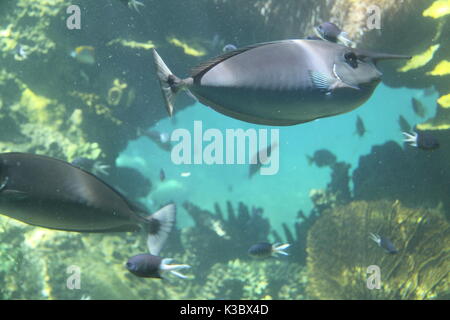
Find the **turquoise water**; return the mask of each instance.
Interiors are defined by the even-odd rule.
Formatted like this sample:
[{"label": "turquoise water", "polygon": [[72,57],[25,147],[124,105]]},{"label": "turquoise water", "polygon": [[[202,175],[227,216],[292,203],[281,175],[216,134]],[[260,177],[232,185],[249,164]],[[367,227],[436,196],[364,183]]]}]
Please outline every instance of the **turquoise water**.
[{"label": "turquoise water", "polygon": [[[397,121],[400,114],[412,125],[425,120],[415,114],[411,106],[411,97],[418,97],[427,107],[427,118],[434,116],[436,94],[424,97],[422,90],[394,89],[380,85],[369,101],[359,108],[349,113],[290,127],[277,127],[280,131],[280,161],[279,172],[272,176],[256,174],[250,181],[248,177],[248,165],[176,165],[171,162],[170,153],[163,151],[145,137],[132,141],[116,160],[118,166],[133,166],[157,185],[144,201],[148,206],[157,206],[174,199],[179,205],[186,201],[190,201],[205,209],[212,210],[215,202],[224,205],[227,200],[234,202],[242,201],[247,204],[264,208],[266,215],[275,229],[280,230],[280,223],[285,222],[290,226],[295,219],[299,209],[308,212],[313,208],[309,196],[310,189],[324,189],[329,181],[331,169],[327,167],[319,168],[313,164],[309,166],[306,155],[313,155],[317,149],[328,149],[336,155],[338,160],[351,164],[351,172],[358,166],[359,156],[369,154],[373,145],[380,145],[387,141],[392,140],[403,146],[403,138]],[[227,117],[199,103],[197,103],[175,114],[175,126],[173,119],[165,119],[158,122],[153,129],[170,133],[176,128],[185,128],[193,132],[194,121],[203,120],[203,131],[209,128],[216,128],[225,133],[225,129],[274,128],[247,123]],[[362,138],[355,133],[357,115],[363,119],[367,132]],[[183,208],[178,216],[180,227],[190,225],[191,221]],[[164,169],[167,181],[159,182],[160,169]],[[182,172],[191,172],[191,176],[185,178],[180,176]],[[165,108],[157,104],[151,108]]]}]

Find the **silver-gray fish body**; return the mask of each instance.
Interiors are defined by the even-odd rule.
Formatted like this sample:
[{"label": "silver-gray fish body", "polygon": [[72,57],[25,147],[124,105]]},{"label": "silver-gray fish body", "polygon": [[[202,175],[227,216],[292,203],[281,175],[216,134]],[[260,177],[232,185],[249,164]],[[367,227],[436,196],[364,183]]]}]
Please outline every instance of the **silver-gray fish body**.
[{"label": "silver-gray fish body", "polygon": [[[255,47],[235,51],[201,65],[192,71],[192,79],[185,79],[186,87],[203,103],[226,115],[253,123],[272,125],[291,125],[347,112],[357,108],[369,98],[380,80],[381,74],[370,59],[361,59],[350,54],[357,50],[326,41],[302,40],[285,40],[253,46]],[[346,61],[346,53],[350,61]]]},{"label": "silver-gray fish body", "polygon": [[66,162],[48,157],[22,153],[5,153],[0,155],[0,213],[32,225],[67,231],[92,232],[134,231],[140,229],[139,225],[147,222],[144,218],[135,212],[132,205],[118,192],[95,176]]}]

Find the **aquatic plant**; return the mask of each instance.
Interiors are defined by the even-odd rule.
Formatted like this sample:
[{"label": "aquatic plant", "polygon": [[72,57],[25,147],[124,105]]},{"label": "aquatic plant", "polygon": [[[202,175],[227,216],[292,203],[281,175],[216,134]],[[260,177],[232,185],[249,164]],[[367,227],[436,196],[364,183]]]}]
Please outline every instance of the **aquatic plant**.
[{"label": "aquatic plant", "polygon": [[[392,202],[386,201],[368,202],[358,201],[329,210],[319,218],[308,234],[308,280],[307,291],[310,298],[331,299],[435,299],[449,297],[450,257],[450,223],[445,219],[441,209],[411,208],[404,207],[398,201]],[[398,250],[398,254],[388,254],[368,237],[370,233],[376,233],[388,238],[392,241]],[[377,265],[381,271],[381,289],[368,289],[367,284],[368,275],[367,267]]]},{"label": "aquatic plant", "polygon": [[244,203],[239,203],[237,213],[231,203],[227,201],[227,217],[225,218],[219,205],[215,204],[215,211],[211,212],[201,209],[192,203],[186,202],[183,206],[195,222],[195,226],[188,228],[182,230],[181,238],[184,248],[188,251],[190,255],[196,257],[188,259],[193,262],[193,268],[195,275],[201,278],[205,276],[205,272],[214,264],[219,262],[224,263],[237,258],[248,259],[247,251],[250,246],[258,242],[267,241],[270,230],[270,225],[267,219],[262,216],[262,209],[253,207],[251,211]]}]

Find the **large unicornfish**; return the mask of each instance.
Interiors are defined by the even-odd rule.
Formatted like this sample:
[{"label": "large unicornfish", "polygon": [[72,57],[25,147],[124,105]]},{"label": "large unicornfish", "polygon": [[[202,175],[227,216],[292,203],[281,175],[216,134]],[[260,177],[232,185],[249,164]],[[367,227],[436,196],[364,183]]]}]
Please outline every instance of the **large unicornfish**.
[{"label": "large unicornfish", "polygon": [[58,230],[84,232],[104,232],[137,231],[143,226],[148,232],[148,244],[151,253],[157,255],[161,249],[175,221],[176,208],[174,204],[169,204],[150,216],[142,216],[145,212],[128,202],[126,198],[113,188],[92,174],[64,161],[44,156],[24,153],[2,153],[0,157],[0,213],[28,224]]},{"label": "large unicornfish", "polygon": [[284,40],[258,44],[226,53],[202,64],[191,71],[191,76],[184,79],[179,78],[172,73],[154,49],[153,56],[166,107],[170,116],[173,112],[173,96],[181,90],[188,90],[202,103],[225,115],[251,123],[279,126],[293,125],[348,112],[362,105],[371,95],[381,79],[381,73],[376,66],[377,61],[388,59],[408,59],[408,56],[377,53],[348,47],[327,41],[307,40]]}]

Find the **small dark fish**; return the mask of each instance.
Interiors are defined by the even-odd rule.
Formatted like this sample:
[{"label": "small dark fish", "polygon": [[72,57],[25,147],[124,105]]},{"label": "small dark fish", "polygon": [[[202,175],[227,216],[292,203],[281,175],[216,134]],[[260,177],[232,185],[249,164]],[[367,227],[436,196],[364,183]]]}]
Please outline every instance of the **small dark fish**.
[{"label": "small dark fish", "polygon": [[361,117],[359,116],[357,116],[356,125],[356,129],[355,133],[360,137],[363,137],[367,131],[366,131],[364,123]]},{"label": "small dark fish", "polygon": [[348,37],[347,33],[341,30],[338,26],[333,23],[329,22],[324,22],[315,28],[314,30],[317,36],[323,40],[329,41],[335,43],[341,42],[343,45],[348,46],[354,46],[354,43]]},{"label": "small dark fish", "polygon": [[310,166],[314,162],[318,167],[331,166],[336,163],[336,156],[328,150],[324,149],[321,149],[316,151],[312,157],[307,155],[307,159]]},{"label": "small dark fish", "polygon": [[148,212],[143,212],[130,203],[122,194],[92,174],[76,167],[71,164],[54,158],[24,153],[2,153],[0,157],[0,213],[29,224],[46,228],[66,231],[103,233],[110,232],[126,232],[140,230],[142,225],[146,230],[148,234],[147,243],[152,254],[158,254],[162,247],[175,221],[176,208],[174,204],[169,204],[148,217]]},{"label": "small dark fish", "polygon": [[388,238],[381,236],[380,235],[371,233],[370,236],[370,238],[374,241],[382,248],[387,252],[391,254],[395,254],[399,252],[398,251],[393,244]]},{"label": "small dark fish", "polygon": [[249,166],[249,179],[259,170],[264,163],[262,162],[266,162],[271,155],[272,149],[275,149],[278,145],[275,143],[266,148],[262,149],[255,154],[253,155],[252,160]]},{"label": "small dark fish", "polygon": [[287,253],[282,250],[288,249],[287,248],[291,245],[289,244],[274,244],[263,242],[254,245],[249,248],[248,253],[251,256],[255,258],[267,258],[272,256],[276,256],[276,254],[287,255],[289,255]]},{"label": "small dark fish", "polygon": [[140,132],[140,135],[148,137],[151,140],[159,147],[163,150],[166,151],[171,151],[172,145],[170,139],[170,137],[168,133],[162,133],[158,131],[154,130],[148,130],[150,131],[146,131]]},{"label": "small dark fish", "polygon": [[417,99],[413,97],[411,100],[412,104],[413,111],[420,117],[423,118],[426,116],[426,109],[423,103]]},{"label": "small dark fish", "polygon": [[409,143],[409,145],[415,147],[425,150],[434,150],[439,148],[440,144],[438,140],[432,135],[428,132],[413,132],[411,133],[403,132],[404,137],[405,137],[404,141],[405,143]]},{"label": "small dark fish", "polygon": [[176,271],[182,269],[190,268],[190,266],[185,264],[170,264],[173,259],[166,258],[162,258],[158,256],[150,254],[140,254],[130,258],[125,266],[130,272],[139,277],[150,278],[163,278],[162,275],[165,272],[169,272],[176,276],[184,279],[188,277]]},{"label": "small dark fish", "polygon": [[224,46],[222,50],[224,52],[228,52],[232,51],[237,50],[237,47],[235,45],[231,44],[228,44]]},{"label": "small dark fish", "polygon": [[90,172],[94,174],[95,175],[99,175],[101,174],[106,176],[109,175],[108,168],[109,170],[110,166],[106,165],[99,161],[82,157],[77,157],[70,163],[73,165]]},{"label": "small dark fish", "polygon": [[160,176],[160,181],[163,182],[164,181],[166,176],[165,177],[165,173],[163,169],[161,169],[160,171],[160,175],[159,178]]},{"label": "small dark fish", "polygon": [[411,126],[405,118],[401,115],[400,115],[398,119],[398,121],[400,128],[402,132],[410,132],[411,130]]}]

